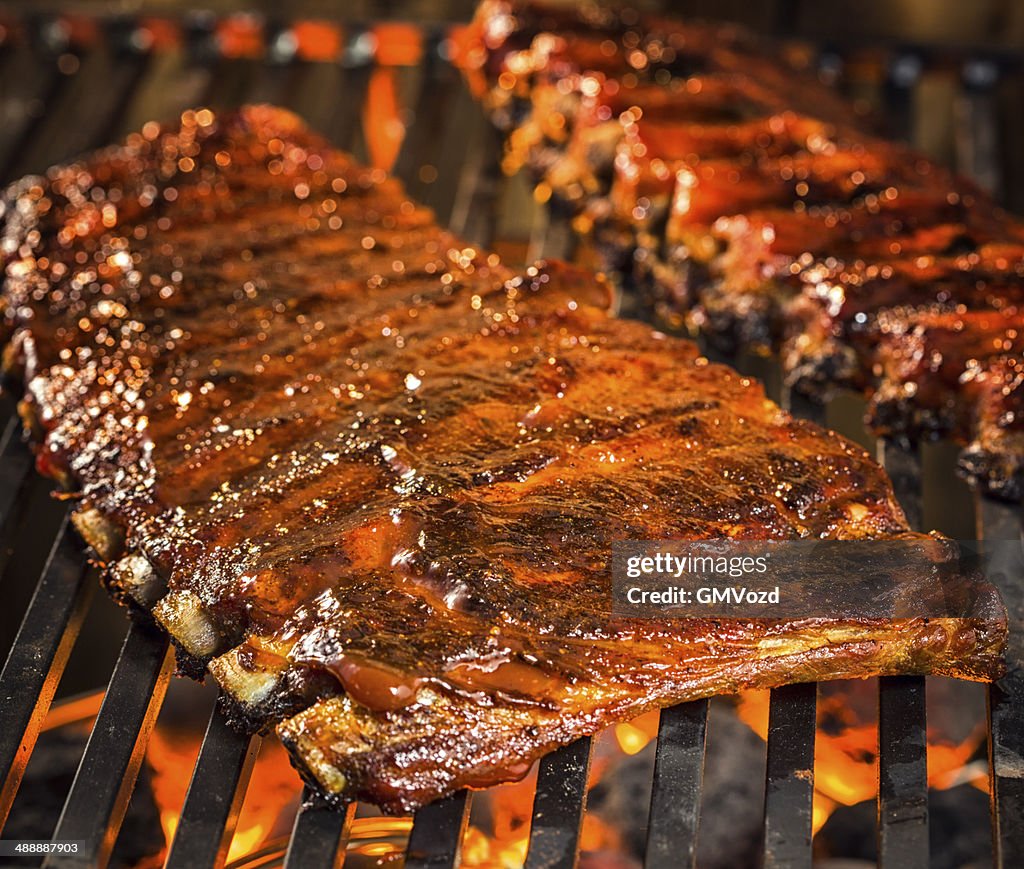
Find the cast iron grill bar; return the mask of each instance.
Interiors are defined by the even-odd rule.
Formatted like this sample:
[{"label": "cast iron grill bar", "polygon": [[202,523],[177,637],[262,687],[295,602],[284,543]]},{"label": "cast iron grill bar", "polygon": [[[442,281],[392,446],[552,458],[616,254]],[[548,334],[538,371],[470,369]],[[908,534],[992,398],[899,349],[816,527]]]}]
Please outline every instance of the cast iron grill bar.
[{"label": "cast iron grill bar", "polygon": [[1008,612],[1010,631],[1007,659],[1016,664],[1005,677],[988,689],[989,753],[992,803],[993,849],[996,866],[1005,869],[1024,865],[1024,777],[1021,773],[1021,759],[1024,755],[1024,713],[1024,674],[1020,663],[1024,658],[1024,562],[1020,549],[1014,550],[1009,544],[1015,540],[1023,547],[1021,506],[980,498],[978,506],[979,537],[983,545],[997,541],[999,548],[990,554],[987,577],[999,589]]},{"label": "cast iron grill bar", "polygon": [[240,733],[228,724],[227,717],[214,704],[177,827],[165,864],[165,869],[191,869],[208,866],[220,867],[224,864],[235,828],[242,801],[260,744],[259,737]]},{"label": "cast iron grill bar", "polygon": [[[68,503],[53,497],[57,487],[52,480],[30,472],[17,495],[17,505],[10,516],[8,524],[0,528],[0,581],[14,601],[21,601],[20,606],[27,606],[29,594],[35,592],[23,586],[42,575],[53,544],[67,516]],[[1,618],[13,627],[21,624],[5,611]]]},{"label": "cast iron grill bar", "polygon": [[878,845],[880,866],[910,869],[929,866],[927,766],[925,679],[919,676],[891,676],[880,679],[879,700],[879,782],[878,805]]},{"label": "cast iron grill bar", "polygon": [[681,866],[696,867],[696,845],[704,768],[709,700],[701,699],[661,710],[657,738],[654,773],[644,863],[645,869],[674,869]]},{"label": "cast iron grill bar", "polygon": [[44,863],[45,869],[64,869],[105,866],[117,836],[143,757],[146,745],[164,696],[170,676],[172,661],[167,636],[153,627],[134,622],[129,629],[60,818],[53,836],[53,840],[79,840],[85,843],[77,854],[50,855]]},{"label": "cast iron grill bar", "polygon": [[586,804],[587,786],[592,747],[591,737],[584,737],[567,746],[555,750],[542,758],[539,765],[525,869],[574,869],[578,857],[580,832]]},{"label": "cast iron grill bar", "polygon": [[826,419],[825,406],[791,390],[784,389],[781,404],[794,415],[812,422],[821,426],[826,426]]},{"label": "cast iron grill bar", "polygon": [[6,448],[11,439],[20,436],[20,424],[17,412],[17,403],[8,390],[0,389],[0,448]]},{"label": "cast iron grill bar", "polygon": [[[257,69],[255,78],[245,99],[249,102],[285,105],[286,95],[296,92],[300,94],[309,86],[303,79],[303,70],[287,61],[270,55]],[[271,43],[275,38],[268,34]]]},{"label": "cast iron grill bar", "polygon": [[5,182],[9,179],[12,160],[20,153],[19,147],[25,144],[30,133],[34,119],[26,109],[33,99],[38,100],[38,105],[44,106],[46,94],[61,77],[58,71],[55,54],[47,50],[41,51],[24,44],[5,44],[4,49],[4,65],[0,75],[3,81],[18,81],[17,89],[5,94],[0,103],[9,119],[0,130],[0,180]]},{"label": "cast iron grill bar", "polygon": [[427,805],[416,812],[406,851],[405,866],[409,869],[454,869],[459,865],[462,841],[468,822],[471,797],[470,792],[463,790],[443,799]]},{"label": "cast iron grill bar", "polygon": [[216,106],[224,110],[235,110],[246,102],[250,86],[259,68],[259,61],[251,58],[223,59],[216,65],[202,99],[203,105]]},{"label": "cast iron grill bar", "polygon": [[0,389],[0,436],[0,447],[6,447],[10,439],[17,436],[20,430],[15,401],[8,391]]},{"label": "cast iron grill bar", "polygon": [[4,776],[0,796],[0,830],[5,823],[25,769],[73,645],[96,584],[93,576],[87,574],[84,548],[70,529],[65,518],[0,677],[0,775]]},{"label": "cast iron grill bar", "polygon": [[898,138],[908,142],[913,141],[916,116],[915,98],[917,87],[924,69],[922,55],[912,50],[896,52],[889,62],[884,91],[887,112],[886,116],[892,134]]},{"label": "cast iron grill bar", "polygon": [[32,468],[32,456],[30,451],[21,440],[18,420],[11,418],[0,436],[0,529],[4,526],[12,514],[20,492]]},{"label": "cast iron grill bar", "polygon": [[956,104],[957,118],[955,129],[955,143],[958,168],[974,180],[987,192],[995,194],[1001,182],[1000,161],[1000,134],[997,90],[1001,72],[998,63],[992,59],[972,59],[963,62],[961,73],[962,88]]},{"label": "cast iron grill bar", "polygon": [[[448,92],[450,97],[438,138],[437,149],[433,164],[436,168],[437,178],[431,189],[424,189],[425,202],[435,208],[440,222],[463,239],[490,247],[493,240],[496,211],[496,196],[500,183],[501,171],[497,161],[501,154],[494,127],[482,117],[479,106],[459,75]],[[490,219],[490,232],[480,232]],[[476,204],[470,201],[474,192],[479,198]]]},{"label": "cast iron grill bar", "polygon": [[354,96],[352,100],[342,100],[337,114],[332,121],[328,134],[332,142],[347,150],[354,150],[361,125],[360,110],[366,101],[366,95],[373,68],[373,61],[368,60],[355,64],[345,64],[344,85],[347,91]]},{"label": "cast iron grill bar", "polygon": [[476,104],[470,104],[475,113],[469,129],[474,136],[460,176],[449,223],[450,227],[456,234],[487,247],[493,246],[498,218],[498,203],[505,180],[500,161],[504,145],[499,132],[482,114]]},{"label": "cast iron grill bar", "polygon": [[[812,861],[812,833],[814,778],[814,750],[816,730],[817,683],[806,683],[773,688],[770,695],[766,769],[764,839],[764,869],[810,868]],[[781,396],[784,406],[794,414],[822,426],[826,424],[824,406],[786,388]]]},{"label": "cast iron grill bar", "polygon": [[[879,743],[878,844],[880,861],[883,865],[913,868],[928,865],[928,815],[925,686],[924,676],[879,678]],[[895,495],[912,528],[920,529],[922,525],[922,471],[919,453],[916,449],[885,441],[879,441],[877,458],[891,478]],[[825,426],[825,407],[792,394],[788,402],[792,412]]]},{"label": "cast iron grill bar", "polygon": [[[419,69],[418,90],[413,107],[413,121],[407,128],[392,172],[402,180],[412,198],[434,209],[440,223],[444,224],[450,213],[450,203],[445,203],[455,187],[448,175],[440,174],[440,165],[445,156],[444,147],[453,152],[456,160],[462,156],[464,149],[447,140],[462,78],[451,65],[443,60],[441,51],[444,35],[442,31],[434,29],[424,35],[423,52]],[[423,174],[423,167],[432,166],[435,172],[433,176]],[[458,130],[465,140],[464,130]]]},{"label": "cast iron grill bar", "polygon": [[77,65],[73,71],[59,75],[58,88],[48,96],[45,110],[25,133],[32,138],[30,146],[17,148],[12,153],[12,161],[6,168],[5,175],[19,177],[31,172],[41,172],[55,162],[101,144],[109,135],[110,126],[127,103],[146,70],[148,55],[138,52],[121,51],[115,45],[112,36],[104,32],[88,45],[74,47]]},{"label": "cast iron grill bar", "polygon": [[284,869],[336,869],[342,865],[352,822],[356,808],[356,803],[350,803],[344,811],[338,811],[323,803],[310,788],[306,788],[303,793],[303,800],[293,826],[284,860]]},{"label": "cast iron grill bar", "polygon": [[547,259],[562,259],[571,262],[578,238],[571,225],[571,216],[557,205],[552,204],[547,208],[543,209],[536,223],[534,234],[529,247],[528,262]]},{"label": "cast iron grill bar", "polygon": [[923,529],[922,468],[920,453],[916,448],[905,447],[890,441],[878,440],[877,461],[884,467],[892,482],[894,493],[912,529],[919,530]]},{"label": "cast iron grill bar", "polygon": [[814,782],[814,757],[816,722],[817,683],[801,683],[773,689],[770,696],[766,775],[764,838],[764,869],[810,869],[812,862],[812,810]]},{"label": "cast iron grill bar", "polygon": [[[929,857],[926,716],[926,684],[923,676],[883,677],[879,680],[879,720],[878,849],[880,865],[884,867],[928,867]],[[922,472],[920,453],[916,448],[879,440],[878,459],[892,479],[893,489],[911,527],[919,531],[923,527]]]},{"label": "cast iron grill bar", "polygon": [[[44,44],[46,40],[35,31],[32,36],[35,43],[33,52],[37,61],[34,73],[38,78],[38,82],[32,82],[35,97],[43,108],[40,112],[31,114],[11,138],[11,145],[4,155],[0,170],[0,176],[5,182],[16,177],[23,155],[33,151],[48,118],[62,94],[70,85],[71,77],[59,71],[56,57],[63,47]],[[79,55],[76,50],[73,54],[77,59]]]},{"label": "cast iron grill bar", "polygon": [[996,867],[1007,869],[1024,865],[1024,780],[1020,773],[1020,759],[1024,754],[1024,740],[1020,734],[1021,710],[1024,706],[1024,680],[1018,672],[988,688],[988,714],[990,731],[989,754],[993,809],[993,841]]}]

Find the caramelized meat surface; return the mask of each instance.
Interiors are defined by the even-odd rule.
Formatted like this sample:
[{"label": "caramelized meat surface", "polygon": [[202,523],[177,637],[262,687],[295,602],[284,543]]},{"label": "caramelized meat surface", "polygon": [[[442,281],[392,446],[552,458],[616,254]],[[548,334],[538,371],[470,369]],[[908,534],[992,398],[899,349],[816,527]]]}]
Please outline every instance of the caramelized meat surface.
[{"label": "caramelized meat surface", "polygon": [[[968,472],[993,486],[999,481],[1021,481],[1024,462],[1024,314],[1015,308],[1008,311],[973,311],[920,315],[912,319],[896,316],[878,326],[884,337],[871,354],[883,374],[868,409],[875,429],[896,438],[937,425],[942,432],[952,432],[970,444],[963,455]],[[1020,499],[1024,490],[1004,488],[1008,497]],[[988,464],[999,457],[1010,466],[994,467]],[[958,393],[967,399],[953,400]]]},{"label": "caramelized meat surface", "polygon": [[[24,380],[23,415],[36,440],[39,466],[81,496],[74,523],[106,563],[110,591],[158,621],[174,639],[185,669],[209,668],[239,726],[277,728],[305,777],[331,799],[369,799],[392,811],[408,810],[454,790],[515,778],[545,751],[644,710],[739,687],[886,673],[939,673],[986,680],[999,675],[1006,623],[993,590],[965,576],[966,604],[957,617],[893,621],[843,618],[767,621],[613,619],[608,601],[608,563],[615,540],[726,537],[753,539],[837,538],[933,540],[910,532],[883,472],[856,446],[778,409],[757,384],[700,357],[695,345],[610,316],[608,288],[594,275],[552,262],[517,273],[448,234],[391,179],[330,148],[285,111],[252,106],[233,116],[188,111],[177,128],[148,125],[124,144],[12,186],[4,200],[4,329],[7,376]],[[951,556],[937,546],[936,567]]]},{"label": "caramelized meat surface", "polygon": [[[897,401],[879,374],[885,367],[876,350],[909,358],[933,318],[965,313],[950,329],[977,333],[970,341],[984,344],[986,331],[978,323],[997,313],[1018,316],[1024,284],[1024,228],[975,186],[902,145],[881,141],[836,95],[795,68],[782,53],[738,31],[638,15],[624,22],[612,11],[551,15],[542,4],[489,0],[480,6],[474,51],[465,51],[462,62],[491,107],[510,93],[533,106],[510,134],[510,168],[528,164],[541,174],[555,196],[578,211],[576,224],[604,250],[610,267],[629,271],[633,285],[649,292],[670,321],[688,323],[729,353],[740,347],[781,352],[789,386],[820,401],[841,387],[881,394],[868,420],[880,435],[915,439],[952,436],[965,445],[961,470],[986,492],[1013,499],[1021,492],[1024,464],[1013,406],[1020,353],[1008,352],[990,376],[960,380],[918,368]],[[658,68],[666,44],[672,46],[677,69]],[[589,49],[576,50],[593,39],[603,47],[600,64]]]}]

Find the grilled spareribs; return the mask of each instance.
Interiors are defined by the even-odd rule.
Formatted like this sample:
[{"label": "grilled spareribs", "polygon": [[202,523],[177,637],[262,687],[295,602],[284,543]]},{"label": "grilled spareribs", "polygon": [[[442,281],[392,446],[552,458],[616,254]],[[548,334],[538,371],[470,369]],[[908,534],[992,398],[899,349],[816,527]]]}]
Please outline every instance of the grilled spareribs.
[{"label": "grilled spareribs", "polygon": [[[960,471],[982,491],[1016,501],[1024,495],[1024,415],[1017,411],[1024,364],[1019,347],[971,338],[974,355],[931,356],[929,372],[901,390],[898,401],[878,375],[890,367],[877,351],[908,357],[919,345],[917,332],[938,317],[953,317],[961,334],[996,315],[1018,316],[1024,297],[1024,224],[999,210],[990,196],[910,148],[878,138],[864,118],[781,49],[731,26],[683,22],[608,6],[555,7],[530,0],[485,0],[461,42],[460,63],[498,124],[508,131],[507,168],[530,167],[605,255],[608,266],[625,272],[632,289],[649,293],[669,321],[683,321],[729,352],[741,347],[780,352],[789,387],[821,400],[842,388],[881,394],[868,421],[883,436],[915,440],[951,436],[964,444]],[[978,389],[977,367],[993,373],[983,379],[994,388]]]},{"label": "grilled spareribs", "polygon": [[[610,316],[608,287],[592,273],[551,262],[518,272],[445,232],[384,173],[358,165],[277,108],[251,107],[222,118],[205,109],[187,112],[177,127],[149,124],[125,143],[13,185],[3,202],[3,324],[8,378],[24,381],[23,415],[36,443],[38,466],[80,497],[74,523],[107,566],[107,586],[139,615],[150,614],[174,639],[183,669],[212,672],[238,726],[277,729],[305,777],[330,799],[368,799],[391,811],[408,810],[455,790],[515,778],[547,750],[651,708],[747,686],[888,673],[942,673],[983,680],[999,675],[1006,622],[996,594],[972,576],[962,578],[963,604],[950,618],[743,620],[611,618],[608,601],[610,547],[615,540],[677,538],[869,538],[919,541],[938,571],[953,559],[948,543],[909,531],[884,473],[854,444],[779,410],[756,384],[701,357],[695,345]],[[896,578],[926,588],[933,574]]]}]

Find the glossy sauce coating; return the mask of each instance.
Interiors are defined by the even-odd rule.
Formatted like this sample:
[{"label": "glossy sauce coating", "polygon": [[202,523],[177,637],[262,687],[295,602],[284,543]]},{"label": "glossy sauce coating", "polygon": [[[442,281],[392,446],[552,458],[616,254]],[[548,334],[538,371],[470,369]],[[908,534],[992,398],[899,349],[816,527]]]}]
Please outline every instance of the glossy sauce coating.
[{"label": "glossy sauce coating", "polygon": [[[960,316],[958,330],[974,329],[974,314],[1019,312],[1024,284],[1024,228],[976,187],[905,146],[881,140],[837,95],[798,71],[770,46],[724,27],[718,40],[705,26],[676,21],[678,53],[703,60],[693,71],[658,74],[653,68],[666,22],[641,16],[617,35],[595,30],[587,13],[550,21],[542,4],[496,1],[480,5],[480,20],[504,20],[507,26],[480,51],[496,63],[489,92],[500,95],[513,78],[518,100],[533,103],[510,136],[511,164],[533,166],[558,198],[580,211],[575,225],[590,233],[613,267],[630,270],[635,284],[650,291],[671,322],[683,319],[729,352],[741,346],[781,353],[790,387],[821,400],[840,388],[855,388],[870,397],[880,388],[888,410],[868,417],[878,434],[911,438],[954,437],[966,445],[960,468],[984,490],[1015,501],[1024,489],[1024,451],[1015,432],[1018,353],[976,340],[981,356],[948,354],[946,373],[925,383],[923,368],[896,404],[880,376],[889,364],[878,352],[912,355],[918,324],[927,329],[931,317]],[[591,49],[575,49],[599,39],[605,54],[595,69]],[[991,370],[980,381],[971,370],[976,363]],[[506,40],[516,51],[501,54]]]},{"label": "glossy sauce coating", "polygon": [[337,153],[282,110],[251,106],[234,116],[189,111],[178,128],[149,125],[126,144],[13,186],[4,204],[4,323],[8,370],[27,379],[23,412],[37,439],[40,467],[82,494],[78,525],[101,554],[129,553],[107,579],[114,592],[151,611],[193,663],[209,665],[237,717],[258,728],[277,724],[306,774],[328,793],[404,810],[457,788],[520,776],[540,752],[648,708],[745,684],[885,672],[944,672],[985,679],[999,671],[1003,624],[991,590],[971,583],[963,618],[944,624],[681,622],[611,619],[607,600],[609,551],[613,540],[679,537],[904,537],[910,535],[884,474],[857,446],[780,411],[756,384],[701,357],[695,345],[610,316],[608,287],[592,273],[552,262],[517,272],[441,230],[396,182]]}]

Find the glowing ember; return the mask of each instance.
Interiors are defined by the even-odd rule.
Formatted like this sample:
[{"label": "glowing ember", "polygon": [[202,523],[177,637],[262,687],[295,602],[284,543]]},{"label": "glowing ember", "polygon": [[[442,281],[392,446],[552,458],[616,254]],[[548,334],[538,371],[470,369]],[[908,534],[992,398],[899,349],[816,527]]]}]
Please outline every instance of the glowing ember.
[{"label": "glowing ember", "polygon": [[638,753],[653,739],[657,736],[660,714],[657,710],[645,714],[629,723],[616,725],[614,729],[615,737],[619,747],[625,754],[630,755]]},{"label": "glowing ember", "polygon": [[[815,755],[814,829],[815,833],[837,807],[873,799],[878,791],[877,722],[871,711],[878,680],[828,684],[820,687]],[[281,745],[271,737],[264,740],[252,772],[228,855],[229,867],[264,866],[267,855],[283,855],[301,794],[301,785]],[[484,869],[517,869],[524,865],[528,846],[537,769],[522,781],[496,787],[477,795],[462,849],[462,866]],[[202,739],[201,721],[178,722],[182,707],[205,709],[188,691],[201,692],[198,687],[178,682],[171,694],[189,695],[175,715],[159,717],[146,753],[152,771],[151,784],[167,843],[173,839]],[[930,788],[944,789],[969,781],[984,790],[987,786],[987,767],[969,763],[984,741],[984,721],[980,722],[959,742],[929,727],[928,776]],[[412,822],[412,818],[360,817],[352,822],[348,851],[380,865],[402,860]],[[659,713],[655,710],[627,724],[619,724],[596,741],[590,779],[591,788],[623,756],[636,754],[658,736]],[[586,813],[581,833],[581,851],[623,853],[626,830],[615,828],[614,820]],[[70,724],[91,722],[103,697],[100,693],[54,706],[42,728],[48,730]],[[737,715],[764,740],[767,735],[770,691],[747,691],[735,698]]]}]

